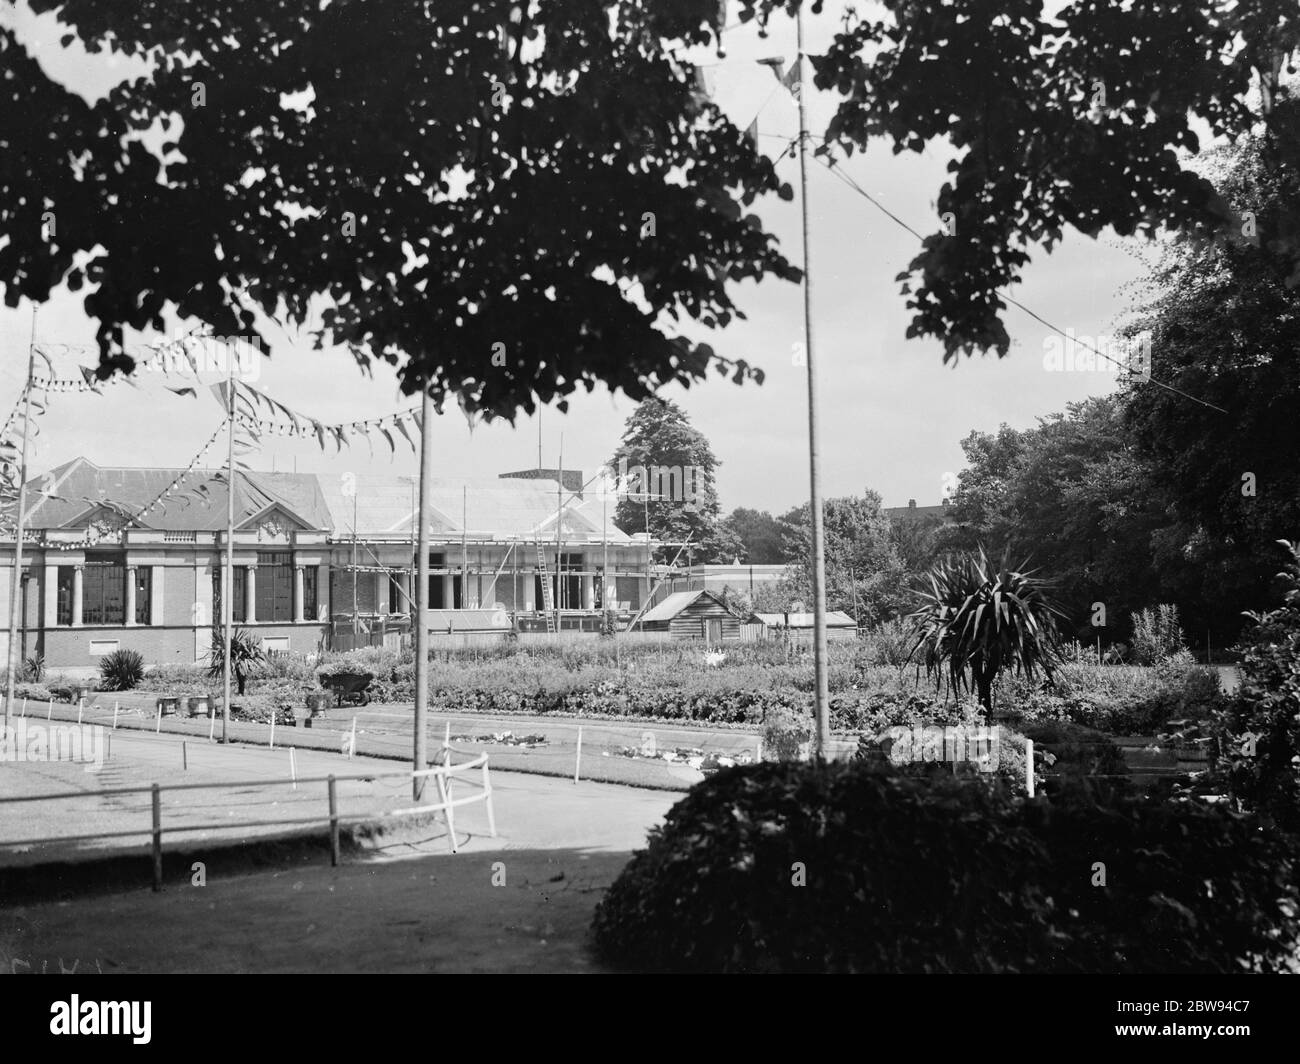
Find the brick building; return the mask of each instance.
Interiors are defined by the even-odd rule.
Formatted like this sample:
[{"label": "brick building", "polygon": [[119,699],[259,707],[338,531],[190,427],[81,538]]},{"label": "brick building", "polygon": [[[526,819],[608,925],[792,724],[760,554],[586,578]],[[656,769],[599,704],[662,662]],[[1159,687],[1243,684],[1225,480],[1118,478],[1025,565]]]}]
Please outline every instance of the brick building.
[{"label": "brick building", "polygon": [[[194,471],[182,483],[203,488],[174,496],[142,517],[132,519],[181,475],[182,470],[102,468],[81,457],[30,481],[20,604],[20,658],[40,654],[50,669],[93,669],[103,655],[119,648],[138,650],[150,664],[205,661],[221,610],[228,497],[224,472]],[[410,631],[413,609],[417,485],[414,476],[239,473],[235,489],[233,602],[235,623],[253,632],[268,650],[310,654],[326,647],[371,642]],[[520,627],[542,626],[545,578],[563,628],[595,628],[602,604],[634,613],[646,598],[652,543],[614,527],[612,501],[558,494],[554,478],[508,476],[504,478],[435,478],[432,493],[430,611],[506,611]],[[14,558],[12,534],[0,543],[0,602],[7,603]]]}]

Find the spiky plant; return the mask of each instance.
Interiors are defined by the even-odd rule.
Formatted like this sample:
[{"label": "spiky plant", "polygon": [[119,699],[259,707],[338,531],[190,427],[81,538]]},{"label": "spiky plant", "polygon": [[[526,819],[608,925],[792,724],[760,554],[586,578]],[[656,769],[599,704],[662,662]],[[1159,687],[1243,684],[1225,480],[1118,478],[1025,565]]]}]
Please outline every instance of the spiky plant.
[{"label": "spiky plant", "polygon": [[981,547],[977,552],[948,557],[937,562],[927,574],[928,586],[915,590],[920,606],[907,616],[916,636],[908,660],[921,659],[930,678],[945,678],[955,693],[972,689],[991,720],[993,684],[1003,668],[1032,677],[1040,670],[1050,679],[1060,656],[1056,620],[1062,614],[1046,595],[1050,585],[1035,576],[1036,570],[1011,569],[1006,555],[995,569]]},{"label": "spiky plant", "polygon": [[128,649],[120,649],[103,657],[100,662],[101,681],[105,691],[124,691],[137,687],[144,675],[144,661],[141,653]]},{"label": "spiky plant", "polygon": [[[244,696],[247,679],[254,667],[262,663],[265,657],[261,644],[244,629],[236,628],[231,634],[230,671],[236,682],[238,695]],[[217,627],[213,632],[209,658],[208,675],[217,680],[222,679],[225,656],[223,630]]]}]

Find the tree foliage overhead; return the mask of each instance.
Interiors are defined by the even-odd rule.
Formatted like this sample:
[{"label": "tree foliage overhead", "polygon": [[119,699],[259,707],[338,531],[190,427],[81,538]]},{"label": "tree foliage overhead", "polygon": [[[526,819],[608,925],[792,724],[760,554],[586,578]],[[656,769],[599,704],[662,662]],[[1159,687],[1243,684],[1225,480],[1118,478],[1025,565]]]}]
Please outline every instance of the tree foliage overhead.
[{"label": "tree foliage overhead", "polygon": [[[727,284],[771,274],[795,281],[799,275],[747,207],[761,194],[793,195],[720,110],[700,94],[681,50],[716,38],[718,5],[707,0],[515,3],[508,0],[432,0],[379,4],[355,0],[180,4],[167,0],[30,0],[37,13],[56,12],[70,42],[151,62],[152,75],[120,83],[94,104],[50,78],[10,28],[0,30],[0,284],[11,307],[23,296],[43,302],[58,285],[91,286],[84,309],[99,322],[101,373],[133,366],[121,346],[123,327],[163,329],[165,311],[206,322],[220,334],[256,334],[254,307],[279,321],[305,324],[313,295],[329,301],[317,339],[399,365],[405,390],[455,396],[467,408],[505,417],[602,382],[642,399],[663,383],[702,380],[710,364],[739,381],[761,374],[662,330],[683,315],[720,327],[738,315]],[[145,134],[165,130],[160,154]]]},{"label": "tree foliage overhead", "polygon": [[[1186,166],[1184,153],[1199,150],[1198,123],[1205,123],[1214,136],[1235,137],[1272,121],[1271,105],[1286,93],[1278,82],[1300,41],[1300,10],[1293,0],[1145,0],[1121,5],[1111,0],[1079,0],[1059,6],[1036,0],[885,0],[849,9],[828,53],[812,57],[816,86],[841,96],[822,151],[850,153],[881,137],[897,152],[922,152],[934,141],[947,141],[955,155],[937,198],[938,221],[902,280],[914,315],[908,334],[942,338],[947,359],[990,348],[1005,356],[1010,346],[997,289],[1018,281],[1034,246],[1051,250],[1069,226],[1094,237],[1108,227],[1123,235],[1192,227],[1237,228],[1243,209]],[[774,10],[797,10],[802,0],[744,0],[742,17],[766,20]],[[1300,281],[1300,232],[1293,226],[1287,252]],[[1263,84],[1262,101],[1250,95]]]},{"label": "tree foliage overhead", "polygon": [[1154,292],[1130,327],[1151,332],[1153,370],[1159,379],[1203,401],[1197,404],[1149,383],[1132,383],[1126,402],[1126,426],[1172,490],[1177,517],[1218,548],[1237,556],[1253,558],[1256,576],[1272,575],[1276,539],[1300,535],[1300,435],[1295,414],[1300,403],[1300,287],[1293,284],[1288,228],[1300,199],[1300,99],[1281,103],[1275,113],[1278,138],[1248,138],[1210,160],[1218,182],[1236,201],[1251,207],[1252,233],[1228,240],[1188,239],[1171,246],[1149,283]]}]

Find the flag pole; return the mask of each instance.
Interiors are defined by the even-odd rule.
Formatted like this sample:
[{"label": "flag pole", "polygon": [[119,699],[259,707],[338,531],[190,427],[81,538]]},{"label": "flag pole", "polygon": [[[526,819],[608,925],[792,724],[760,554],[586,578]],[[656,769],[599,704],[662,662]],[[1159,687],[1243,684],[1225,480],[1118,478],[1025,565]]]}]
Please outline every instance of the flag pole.
[{"label": "flag pole", "polygon": [[[426,383],[422,401],[421,436],[417,541],[415,613],[415,682],[413,771],[420,772],[427,768],[427,748],[426,725],[429,683],[428,669],[429,651],[428,611],[429,603],[429,567],[431,488],[433,457],[432,424],[434,405]],[[413,800],[422,802],[426,776],[412,776]]]},{"label": "flag pole", "polygon": [[231,661],[234,588],[233,583],[233,542],[235,502],[235,472],[234,459],[235,413],[233,370],[233,360],[228,356],[227,389],[227,427],[228,443],[227,466],[227,517],[224,565],[223,624],[223,664],[222,671],[223,693],[222,718],[222,743],[227,743],[230,714],[231,686]]},{"label": "flag pole", "polygon": [[14,699],[19,621],[23,559],[23,538],[25,530],[25,488],[28,472],[28,443],[30,432],[30,409],[34,372],[36,321],[37,307],[33,306],[32,327],[24,402],[22,443],[19,468],[13,577],[10,584],[10,615],[4,714],[5,727],[9,726],[12,703]]},{"label": "flag pole", "polygon": [[817,387],[813,349],[813,324],[811,312],[811,268],[806,154],[808,134],[806,121],[803,17],[801,4],[796,14],[798,81],[799,153],[801,188],[802,237],[804,257],[803,291],[808,407],[810,482],[810,509],[812,540],[812,586],[814,602],[814,658],[816,726],[813,754],[818,761],[824,758],[829,736],[829,697],[828,693],[824,531],[820,481],[817,406]]}]

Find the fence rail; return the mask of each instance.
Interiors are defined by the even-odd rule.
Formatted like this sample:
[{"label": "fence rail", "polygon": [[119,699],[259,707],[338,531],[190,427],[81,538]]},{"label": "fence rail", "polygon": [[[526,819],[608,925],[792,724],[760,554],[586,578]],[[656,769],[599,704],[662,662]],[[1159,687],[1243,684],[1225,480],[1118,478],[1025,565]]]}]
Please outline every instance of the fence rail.
[{"label": "fence rail", "polygon": [[[445,762],[422,770],[383,772],[284,779],[270,778],[144,786],[0,797],[0,806],[20,803],[110,797],[147,793],[151,795],[151,821],[149,829],[90,833],[57,837],[60,843],[131,837],[150,835],[153,861],[153,891],[162,891],[162,834],[258,827],[287,827],[328,822],[332,866],[340,864],[340,827],[343,823],[364,822],[385,818],[440,812],[446,816],[450,853],[457,853],[453,808],[484,801],[491,838],[497,836],[488,763],[489,755],[483,752],[469,761],[453,765],[450,748],[445,747],[438,756]],[[163,826],[161,792],[241,788],[326,783],[329,817],[315,816],[239,822],[236,826],[225,822]],[[339,815],[336,783],[401,778],[415,780],[432,776],[438,793],[439,802],[374,813]],[[464,782],[479,789],[477,793],[456,800],[453,796],[453,779],[464,773]],[[0,848],[27,847],[49,843],[47,838],[0,840]],[[468,775],[477,771],[478,779]]]}]

